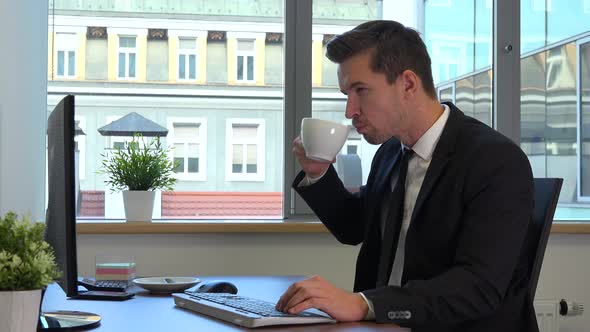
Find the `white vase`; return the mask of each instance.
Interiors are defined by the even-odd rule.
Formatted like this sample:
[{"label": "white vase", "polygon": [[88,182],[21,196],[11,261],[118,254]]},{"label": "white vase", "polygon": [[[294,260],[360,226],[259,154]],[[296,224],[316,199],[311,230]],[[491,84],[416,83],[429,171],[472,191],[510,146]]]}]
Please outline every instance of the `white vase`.
[{"label": "white vase", "polygon": [[152,217],[155,195],[155,191],[123,191],[123,198],[125,214],[127,221],[151,221]]},{"label": "white vase", "polygon": [[0,331],[5,332],[32,332],[36,331],[39,318],[39,313],[41,297],[41,289],[36,290],[18,291],[0,291]]}]

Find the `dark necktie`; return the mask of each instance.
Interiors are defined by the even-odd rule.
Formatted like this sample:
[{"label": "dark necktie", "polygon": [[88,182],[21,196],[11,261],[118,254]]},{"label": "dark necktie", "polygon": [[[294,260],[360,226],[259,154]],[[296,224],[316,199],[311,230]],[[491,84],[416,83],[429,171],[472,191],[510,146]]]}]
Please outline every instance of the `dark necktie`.
[{"label": "dark necktie", "polygon": [[385,222],[382,240],[380,260],[377,279],[377,286],[382,286],[387,285],[391,271],[394,257],[393,248],[397,248],[397,244],[403,219],[405,191],[405,185],[409,160],[413,154],[412,150],[403,147],[401,159],[397,164],[398,172],[398,177],[393,191],[386,194],[384,198],[384,207],[389,205],[389,211],[385,208],[383,211],[388,214]]}]

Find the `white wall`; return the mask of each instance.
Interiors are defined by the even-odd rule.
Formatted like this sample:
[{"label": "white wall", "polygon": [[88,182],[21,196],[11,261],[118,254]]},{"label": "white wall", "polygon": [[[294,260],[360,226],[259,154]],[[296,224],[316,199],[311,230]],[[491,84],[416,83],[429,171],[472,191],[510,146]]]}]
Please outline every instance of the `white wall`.
[{"label": "white wall", "polygon": [[47,83],[47,5],[47,1],[29,0],[0,1],[0,45],[4,45],[0,65],[0,211],[1,215],[10,210],[23,214],[28,214],[36,221],[42,221],[44,217],[45,135]]},{"label": "white wall", "polygon": [[[85,275],[93,275],[94,255],[133,255],[137,264],[138,275],[148,276],[165,275],[195,275],[199,276],[216,275],[321,275],[342,288],[352,290],[355,265],[358,248],[339,244],[330,234],[245,234],[142,235],[80,235],[78,239],[78,250],[79,271]],[[552,235],[549,242],[539,283],[536,298],[558,300],[562,298],[580,301],[590,307],[590,235]],[[560,321],[560,332],[581,331],[590,331],[590,312],[583,316],[566,318]]]},{"label": "white wall", "polygon": [[358,248],[341,245],[329,234],[266,234],[237,233],[233,234],[144,235],[78,235],[78,269],[81,275],[92,276],[94,272],[94,263],[96,255],[107,256],[133,256],[137,265],[137,274],[142,276],[175,275],[195,275],[199,276],[218,275],[308,275],[318,274],[325,276],[342,288],[351,289],[354,276],[354,266]]},{"label": "white wall", "polygon": [[[558,300],[564,298],[570,300],[575,300],[583,302],[587,309],[590,305],[590,235],[582,234],[556,234],[550,236],[548,245],[544,259],[536,295],[536,299],[547,299]],[[583,316],[567,317],[560,320],[560,332],[581,331],[590,331],[590,312],[586,312]]]}]

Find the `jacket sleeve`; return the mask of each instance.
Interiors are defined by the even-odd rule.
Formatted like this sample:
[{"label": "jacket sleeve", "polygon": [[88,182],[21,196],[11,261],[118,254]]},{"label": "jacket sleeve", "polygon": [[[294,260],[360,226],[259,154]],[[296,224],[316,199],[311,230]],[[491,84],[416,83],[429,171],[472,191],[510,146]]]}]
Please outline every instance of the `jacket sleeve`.
[{"label": "jacket sleeve", "polygon": [[330,165],[329,169],[323,177],[317,182],[308,186],[298,186],[301,181],[304,177],[306,173],[300,172],[295,178],[292,185],[295,190],[306,202],[322,222],[341,243],[355,245],[359,244],[363,240],[364,230],[364,223],[362,222],[363,204],[363,200],[365,188],[361,187],[360,191],[354,194],[349,192],[344,186],[332,165]]},{"label": "jacket sleeve", "polygon": [[506,294],[515,271],[531,217],[533,202],[533,186],[532,175],[527,158],[517,146],[512,144],[503,144],[485,149],[485,155],[481,153],[469,160],[470,165],[465,180],[463,191],[463,213],[460,223],[457,246],[452,264],[445,272],[426,280],[409,280],[403,287],[390,286],[362,291],[364,295],[373,302],[377,322],[394,323],[403,326],[448,325],[481,318],[491,314],[500,306]]}]

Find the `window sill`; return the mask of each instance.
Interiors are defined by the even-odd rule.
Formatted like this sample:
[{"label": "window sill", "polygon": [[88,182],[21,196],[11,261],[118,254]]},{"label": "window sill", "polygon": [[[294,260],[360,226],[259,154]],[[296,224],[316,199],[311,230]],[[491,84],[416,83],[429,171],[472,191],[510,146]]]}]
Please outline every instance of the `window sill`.
[{"label": "window sill", "polygon": [[554,221],[551,230],[551,234],[590,234],[590,222],[586,221]]},{"label": "window sill", "polygon": [[205,220],[201,221],[189,220],[180,220],[145,222],[127,222],[120,220],[115,220],[107,221],[103,220],[97,221],[79,220],[76,226],[78,234],[179,234],[202,233],[328,233],[328,229],[321,223],[313,219],[301,219],[285,221],[281,220],[247,220],[243,221],[239,220]]},{"label": "window sill", "polygon": [[[179,234],[202,233],[328,233],[327,228],[313,216],[309,217],[300,217],[286,221],[278,219],[266,220],[159,220],[151,222],[126,222],[122,220],[95,220],[83,219],[77,221],[77,234]],[[552,234],[590,234],[590,222],[584,221],[554,221],[551,231]]]}]

